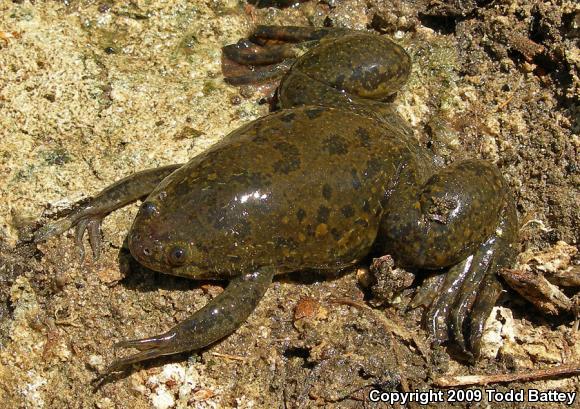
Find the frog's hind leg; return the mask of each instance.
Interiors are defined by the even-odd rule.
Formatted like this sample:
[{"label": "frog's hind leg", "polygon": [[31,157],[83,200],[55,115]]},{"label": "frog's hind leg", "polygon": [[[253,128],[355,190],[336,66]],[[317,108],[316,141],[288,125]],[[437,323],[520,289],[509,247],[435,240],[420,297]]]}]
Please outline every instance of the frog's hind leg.
[{"label": "frog's hind leg", "polygon": [[[498,280],[496,273],[500,268],[507,267],[513,262],[515,254],[512,244],[515,239],[515,225],[508,226],[513,217],[504,217],[498,229],[501,235],[495,234],[479,247],[476,252],[460,263],[450,268],[443,281],[438,285],[434,294],[439,294],[438,298],[432,300],[428,309],[424,316],[424,324],[436,343],[442,343],[450,339],[453,345],[457,347],[461,353],[470,358],[479,356],[481,347],[480,343],[485,323],[501,292],[501,285]],[[422,303],[422,297],[417,297],[411,305],[415,307]],[[465,339],[464,333],[470,334],[467,343]]]},{"label": "frog's hind leg", "polygon": [[424,316],[424,323],[435,343],[442,343],[448,340],[467,356],[478,356],[480,352],[480,342],[484,324],[501,291],[496,272],[512,263],[515,258],[518,228],[515,206],[505,182],[498,169],[490,163],[479,160],[468,160],[455,163],[432,176],[423,186],[403,191],[387,203],[386,215],[381,225],[381,236],[385,238],[385,253],[392,254],[397,257],[399,263],[412,267],[435,270],[449,268],[443,277],[427,280],[427,291],[420,291],[412,306],[428,306]]},{"label": "frog's hind leg", "polygon": [[[488,239],[477,248],[475,252],[460,263],[450,268],[436,293],[440,295],[432,302],[424,317],[424,323],[436,343],[442,343],[450,338],[452,345],[456,346],[462,354],[470,358],[477,358],[480,354],[482,337],[485,323],[501,292],[501,286],[496,273],[502,268],[509,267],[515,259],[516,254],[517,230],[517,216],[513,201],[508,197],[501,214],[499,223],[496,229]],[[464,334],[468,334],[467,343]]]},{"label": "frog's hind leg", "polygon": [[88,230],[89,240],[95,259],[100,256],[100,228],[103,218],[111,212],[148,195],[163,179],[182,166],[182,164],[176,164],[142,171],[131,175],[118,181],[105,189],[86,203],[78,207],[66,217],[47,224],[37,230],[34,236],[34,242],[38,243],[60,234],[71,228],[75,228],[75,240],[82,259],[84,255],[83,237]]},{"label": "frog's hind leg", "polygon": [[[490,250],[493,258],[489,264],[488,270],[480,285],[470,314],[469,325],[469,344],[476,357],[479,356],[481,348],[481,340],[483,333],[485,324],[502,290],[502,286],[498,279],[497,271],[503,268],[509,268],[515,261],[517,254],[517,247],[519,228],[517,214],[513,200],[508,200],[498,228],[496,231],[495,242],[491,244]],[[457,328],[461,329],[463,318],[465,315],[462,309],[458,308],[451,313],[459,318]]]},{"label": "frog's hind leg", "polygon": [[286,73],[297,58],[316,45],[324,38],[342,35],[349,31],[342,29],[287,26],[258,26],[248,39],[243,39],[234,44],[227,45],[222,48],[222,71],[226,82],[235,86],[254,84],[261,84],[265,82],[278,80]]},{"label": "frog's hind leg", "polygon": [[266,291],[272,280],[275,270],[270,268],[263,268],[256,272],[232,279],[229,285],[223,292],[188,319],[178,324],[165,333],[155,336],[141,339],[121,341],[114,346],[118,348],[135,348],[141,352],[114,361],[98,378],[102,378],[113,372],[121,370],[131,364],[161,356],[201,349],[221,339],[235,331],[247,318],[256,307]]}]

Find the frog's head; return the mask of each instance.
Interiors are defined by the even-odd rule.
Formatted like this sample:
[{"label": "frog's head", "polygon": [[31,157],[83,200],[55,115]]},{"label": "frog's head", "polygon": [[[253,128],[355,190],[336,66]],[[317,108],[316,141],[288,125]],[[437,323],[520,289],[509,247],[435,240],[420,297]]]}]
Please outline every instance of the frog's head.
[{"label": "frog's head", "polygon": [[133,257],[141,264],[153,270],[173,275],[183,276],[191,278],[202,279],[208,277],[208,268],[202,251],[195,245],[195,241],[188,233],[188,226],[191,227],[191,221],[187,222],[179,212],[165,208],[163,200],[159,200],[159,195],[151,195],[141,206],[128,236],[129,249]]}]

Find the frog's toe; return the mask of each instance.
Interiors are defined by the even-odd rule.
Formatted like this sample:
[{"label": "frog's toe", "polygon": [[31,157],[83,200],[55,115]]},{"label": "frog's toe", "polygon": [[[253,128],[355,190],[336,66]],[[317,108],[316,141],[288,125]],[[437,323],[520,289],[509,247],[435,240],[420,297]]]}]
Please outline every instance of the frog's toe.
[{"label": "frog's toe", "polygon": [[89,242],[95,259],[98,259],[100,255],[101,231],[101,224],[104,216],[97,214],[90,208],[81,207],[64,218],[48,223],[37,230],[34,234],[34,242],[37,243],[43,242],[51,238],[59,235],[72,228],[75,228],[75,242],[79,252],[82,261],[84,258],[85,252],[83,242],[84,234],[88,232]]},{"label": "frog's toe", "polygon": [[326,37],[339,36],[351,32],[351,30],[338,28],[318,27],[290,26],[262,25],[258,25],[255,29],[251,37],[253,42],[260,43],[271,40],[291,42],[317,41]]},{"label": "frog's toe", "polygon": [[34,234],[34,238],[33,239],[34,243],[40,243],[45,241],[51,238],[61,234],[66,231],[72,227],[73,223],[70,217],[65,217],[65,218],[46,224],[38,229]]},{"label": "frog's toe", "polygon": [[80,254],[81,262],[84,260],[85,253],[83,239],[86,232],[88,232],[89,243],[92,250],[94,259],[98,260],[100,256],[101,244],[101,229],[102,217],[92,216],[86,218],[82,218],[77,222],[75,230],[75,242]]},{"label": "frog's toe", "polygon": [[253,43],[247,40],[240,40],[238,43],[225,46],[222,50],[222,72],[224,76],[224,80],[231,85],[239,86],[244,85],[262,84],[267,82],[279,80],[289,69],[297,56],[298,52],[293,45],[289,44],[261,46]]},{"label": "frog's toe", "polygon": [[120,358],[115,360],[108,366],[98,375],[97,379],[102,379],[115,372],[121,371],[125,369],[130,365],[136,363],[154,358],[155,358],[165,354],[157,348],[153,348],[122,358]]},{"label": "frog's toe", "polygon": [[[470,358],[479,354],[479,346],[484,324],[499,295],[500,288],[495,273],[497,266],[495,250],[496,246],[496,238],[491,238],[472,255],[449,270],[441,284],[435,289],[431,287],[431,291],[439,294],[432,302],[424,317],[424,323],[435,343],[440,344],[446,341],[451,341],[456,348],[466,356]],[[423,303],[427,297],[419,291]],[[470,334],[467,343],[465,333]],[[418,303],[414,299],[414,304]]]},{"label": "frog's toe", "polygon": [[288,71],[294,60],[295,59],[286,60],[276,64],[261,66],[253,66],[251,67],[239,64],[224,57],[222,60],[222,73],[224,76],[224,81],[229,84],[234,86],[263,84],[270,82],[275,83]]},{"label": "frog's toe", "polygon": [[437,297],[439,290],[443,284],[445,278],[445,274],[435,274],[425,279],[422,284],[417,290],[410,304],[410,308],[416,308],[420,306],[429,307],[434,301]]},{"label": "frog's toe", "polygon": [[267,65],[277,63],[285,60],[289,58],[296,58],[300,53],[293,44],[281,44],[261,46],[244,39],[235,44],[226,45],[222,49],[223,55],[233,61],[239,64],[250,65]]},{"label": "frog's toe", "polygon": [[[496,238],[488,240],[473,256],[468,258],[468,270],[463,283],[457,294],[450,312],[449,321],[449,327],[454,343],[465,353],[473,349],[471,344],[466,344],[464,335],[466,318],[469,322],[474,318],[472,313],[475,300],[481,292],[486,292],[483,285],[485,278],[489,275],[495,279],[495,270],[493,266],[494,253],[493,246]],[[497,296],[492,302],[492,307],[496,300]],[[483,318],[485,324],[487,316]]]},{"label": "frog's toe", "polygon": [[132,355],[114,360],[111,364],[103,370],[97,379],[101,379],[114,372],[122,371],[127,367],[132,364],[166,355],[176,353],[181,351],[179,344],[174,342],[177,333],[170,331],[163,334],[147,338],[121,341],[114,345],[114,349],[125,348],[134,348],[141,351]]},{"label": "frog's toe", "polygon": [[[449,338],[448,324],[451,311],[455,301],[457,293],[461,287],[469,271],[470,263],[470,258],[453,267],[444,275],[444,279],[439,281],[438,288],[431,287],[432,294],[436,294],[424,316],[424,326],[430,334],[434,343],[439,344],[446,342]],[[429,301],[426,296],[426,301]]]},{"label": "frog's toe", "polygon": [[258,26],[248,39],[243,39],[234,44],[227,45],[222,48],[222,72],[227,83],[238,86],[243,85],[254,85],[277,81],[286,73],[297,58],[318,44],[322,38],[343,35],[350,31],[341,29],[282,26]]},{"label": "frog's toe", "polygon": [[481,341],[485,324],[502,290],[501,284],[498,280],[496,274],[488,274],[482,283],[470,315],[470,320],[469,343],[475,357],[480,356],[481,346]]},{"label": "frog's toe", "polygon": [[121,341],[115,344],[114,347],[115,349],[122,348],[134,348],[140,351],[150,350],[155,348],[159,348],[165,344],[171,341],[175,336],[175,332],[171,332],[156,336],[139,339]]}]

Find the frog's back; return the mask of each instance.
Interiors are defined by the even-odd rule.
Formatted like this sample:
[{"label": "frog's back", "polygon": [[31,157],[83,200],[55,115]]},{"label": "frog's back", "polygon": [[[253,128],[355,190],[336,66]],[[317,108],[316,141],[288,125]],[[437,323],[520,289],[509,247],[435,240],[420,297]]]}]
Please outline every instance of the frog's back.
[{"label": "frog's back", "polygon": [[160,211],[158,238],[171,233],[176,241],[188,240],[203,256],[205,267],[219,276],[232,275],[265,265],[273,265],[282,272],[308,268],[339,268],[350,264],[367,254],[375,239],[385,199],[401,170],[402,164],[415,160],[418,148],[412,139],[388,130],[375,120],[337,109],[312,106],[287,110],[269,115],[233,133],[223,142],[191,161],[159,187],[167,198]]}]

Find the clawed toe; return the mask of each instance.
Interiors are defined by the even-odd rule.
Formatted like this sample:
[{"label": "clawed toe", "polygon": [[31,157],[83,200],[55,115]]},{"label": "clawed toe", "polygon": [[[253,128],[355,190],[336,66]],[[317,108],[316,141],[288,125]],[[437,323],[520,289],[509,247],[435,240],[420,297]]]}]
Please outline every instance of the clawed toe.
[{"label": "clawed toe", "polygon": [[135,348],[141,351],[149,350],[154,348],[158,348],[169,342],[176,336],[176,332],[171,332],[155,336],[141,339],[127,340],[121,341],[115,344],[114,347],[115,349],[124,348]]},{"label": "clawed toe", "polygon": [[248,39],[243,39],[234,44],[227,45],[222,48],[222,72],[227,83],[238,86],[243,85],[255,85],[267,82],[273,82],[281,78],[284,73],[288,71],[293,62],[301,55],[316,45],[325,37],[341,35],[348,31],[337,29],[282,26],[258,26]]},{"label": "clawed toe", "polygon": [[171,347],[171,340],[177,335],[173,332],[169,332],[164,334],[148,338],[120,341],[114,345],[114,349],[127,348],[134,348],[140,351],[140,352],[121,358],[115,360],[101,372],[95,380],[95,382],[99,382],[112,373],[120,371],[132,364],[154,358],[174,352]]},{"label": "clawed toe", "polygon": [[89,241],[95,261],[99,259],[101,251],[101,225],[103,217],[99,215],[88,214],[85,209],[81,209],[72,213],[66,217],[50,223],[48,223],[36,231],[34,235],[34,242],[39,243],[61,234],[71,228],[75,227],[75,243],[79,251],[81,262],[84,260],[85,252],[83,241],[85,233],[88,232]]},{"label": "clawed toe", "polygon": [[457,265],[450,268],[444,277],[437,280],[431,280],[426,283],[428,291],[420,290],[413,302],[414,306],[429,304],[424,317],[424,326],[431,336],[434,343],[439,344],[449,341],[457,352],[470,359],[478,356],[480,349],[480,340],[483,333],[484,324],[499,294],[500,289],[495,273],[497,265],[494,261],[494,241],[490,240],[480,247],[476,253]]},{"label": "clawed toe", "polygon": [[115,360],[108,366],[96,377],[95,382],[99,382],[112,373],[121,371],[125,369],[130,365],[139,362],[154,358],[163,355],[163,352],[157,348],[153,348],[126,357]]},{"label": "clawed toe", "polygon": [[33,239],[34,243],[38,243],[43,242],[54,236],[61,234],[72,227],[72,220],[68,217],[49,223],[48,223],[41,227],[34,233],[34,237]]},{"label": "clawed toe", "polygon": [[235,44],[225,46],[222,50],[226,57],[240,64],[253,65],[265,65],[277,63],[289,58],[295,58],[300,54],[293,44],[283,44],[277,45],[261,46],[252,43],[247,40],[242,40]]},{"label": "clawed toe", "polygon": [[80,254],[81,262],[84,260],[85,252],[83,241],[85,233],[88,232],[89,244],[90,244],[94,259],[97,260],[100,258],[101,250],[101,228],[102,218],[93,216],[93,217],[82,218],[77,222],[75,230],[75,242]]}]

